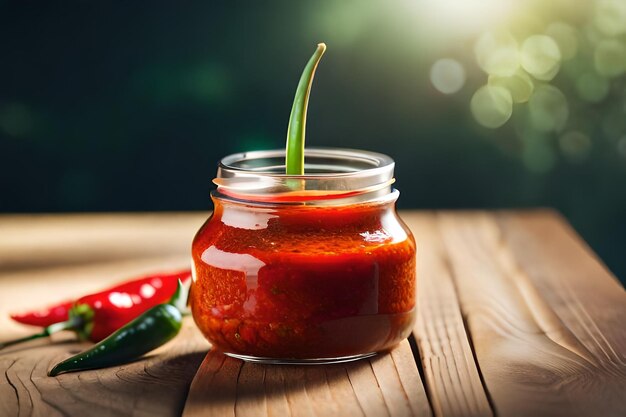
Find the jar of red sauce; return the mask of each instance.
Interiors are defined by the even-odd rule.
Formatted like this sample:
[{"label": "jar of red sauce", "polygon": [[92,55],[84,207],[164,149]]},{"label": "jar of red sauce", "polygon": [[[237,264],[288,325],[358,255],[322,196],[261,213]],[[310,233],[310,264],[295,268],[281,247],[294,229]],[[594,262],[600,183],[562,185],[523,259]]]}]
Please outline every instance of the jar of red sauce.
[{"label": "jar of red sauce", "polygon": [[227,156],[220,163],[216,180],[217,188],[211,195],[214,205],[213,214],[197,233],[192,246],[193,282],[190,294],[190,305],[197,326],[214,347],[231,356],[246,360],[273,363],[325,363],[347,361],[369,356],[392,347],[409,335],[414,324],[416,301],[416,248],[413,235],[396,214],[395,205],[399,192],[392,188],[394,163],[389,156],[365,151],[334,149],[307,149],[304,176],[288,176],[284,174],[284,151],[256,151]]}]

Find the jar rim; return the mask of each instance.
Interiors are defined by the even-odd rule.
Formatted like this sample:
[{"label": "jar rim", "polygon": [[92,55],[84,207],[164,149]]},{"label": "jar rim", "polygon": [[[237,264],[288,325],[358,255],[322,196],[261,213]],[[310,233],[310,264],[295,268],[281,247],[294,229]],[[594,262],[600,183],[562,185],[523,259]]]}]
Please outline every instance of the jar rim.
[{"label": "jar rim", "polygon": [[368,201],[379,195],[388,195],[391,191],[395,163],[391,157],[377,152],[340,148],[307,148],[305,154],[305,175],[286,175],[284,166],[285,150],[269,150],[245,152],[226,156],[220,161],[216,177],[213,181],[218,187],[213,195],[241,201],[256,202],[312,203],[320,204],[324,201],[336,204],[342,199],[342,203]]},{"label": "jar rim", "polygon": [[[253,173],[258,175],[281,178],[305,179],[318,177],[323,178],[337,176],[358,176],[375,174],[381,171],[390,171],[392,177],[395,163],[390,156],[380,153],[370,151],[344,148],[320,147],[306,148],[305,157],[305,175],[289,175],[284,173],[286,165],[274,165],[270,168],[278,169],[282,172],[270,172],[255,168],[247,169],[235,164],[245,161],[279,158],[284,161],[286,151],[282,149],[249,151],[228,155],[220,160],[218,168],[218,178],[223,178],[229,171]],[[331,158],[337,160],[345,160],[358,161],[362,163],[369,163],[371,167],[358,170],[353,170],[346,172],[318,172],[314,174],[306,173],[307,161],[314,158]]]}]

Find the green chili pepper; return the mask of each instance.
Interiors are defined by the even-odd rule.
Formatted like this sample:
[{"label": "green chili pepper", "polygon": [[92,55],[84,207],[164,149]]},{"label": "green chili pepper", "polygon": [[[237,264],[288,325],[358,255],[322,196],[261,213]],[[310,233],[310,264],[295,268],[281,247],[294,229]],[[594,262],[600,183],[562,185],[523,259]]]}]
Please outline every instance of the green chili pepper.
[{"label": "green chili pepper", "polygon": [[307,111],[312,82],[314,77],[315,71],[320,60],[326,49],[325,43],[319,43],[315,52],[306,65],[300,79],[296,92],[290,116],[287,135],[286,152],[286,175],[304,175],[304,156],[305,134]]},{"label": "green chili pepper", "polygon": [[182,315],[179,309],[184,303],[186,292],[180,279],[176,292],[168,303],[160,304],[150,309],[89,349],[65,360],[54,366],[48,375],[53,376],[68,372],[106,367],[123,363],[133,360],[154,349],[166,343],[178,334],[182,326]]}]

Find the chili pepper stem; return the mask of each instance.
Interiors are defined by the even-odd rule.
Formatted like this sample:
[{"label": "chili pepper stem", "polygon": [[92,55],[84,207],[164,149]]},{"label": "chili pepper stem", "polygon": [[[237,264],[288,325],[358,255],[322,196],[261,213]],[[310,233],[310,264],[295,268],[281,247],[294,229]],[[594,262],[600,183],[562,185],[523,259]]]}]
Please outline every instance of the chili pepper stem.
[{"label": "chili pepper stem", "polygon": [[79,317],[74,317],[66,321],[53,324],[44,328],[42,332],[24,337],[0,343],[0,349],[32,340],[49,336],[60,331],[67,330],[73,330],[79,328],[82,323],[82,319]]},{"label": "chili pepper stem", "polygon": [[312,84],[316,69],[322,56],[326,49],[325,43],[320,43],[305,67],[297,87],[288,125],[286,148],[286,156],[285,167],[287,175],[304,175],[304,154],[306,123],[308,103]]}]

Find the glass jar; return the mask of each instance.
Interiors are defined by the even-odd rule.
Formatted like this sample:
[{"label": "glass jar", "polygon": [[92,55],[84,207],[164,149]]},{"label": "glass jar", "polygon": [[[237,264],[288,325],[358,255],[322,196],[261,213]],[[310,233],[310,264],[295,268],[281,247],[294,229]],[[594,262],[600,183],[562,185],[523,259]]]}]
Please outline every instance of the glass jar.
[{"label": "glass jar", "polygon": [[411,233],[397,215],[395,205],[399,192],[392,188],[394,161],[385,155],[357,150],[307,148],[304,176],[284,175],[284,151],[259,151],[235,154],[221,160],[215,182],[217,188],[211,195],[214,205],[213,214],[197,233],[192,246],[193,282],[190,294],[190,305],[197,326],[214,347],[231,356],[246,360],[273,363],[325,363],[347,361],[369,356],[392,347],[410,334],[415,319],[416,289],[415,241]]}]

